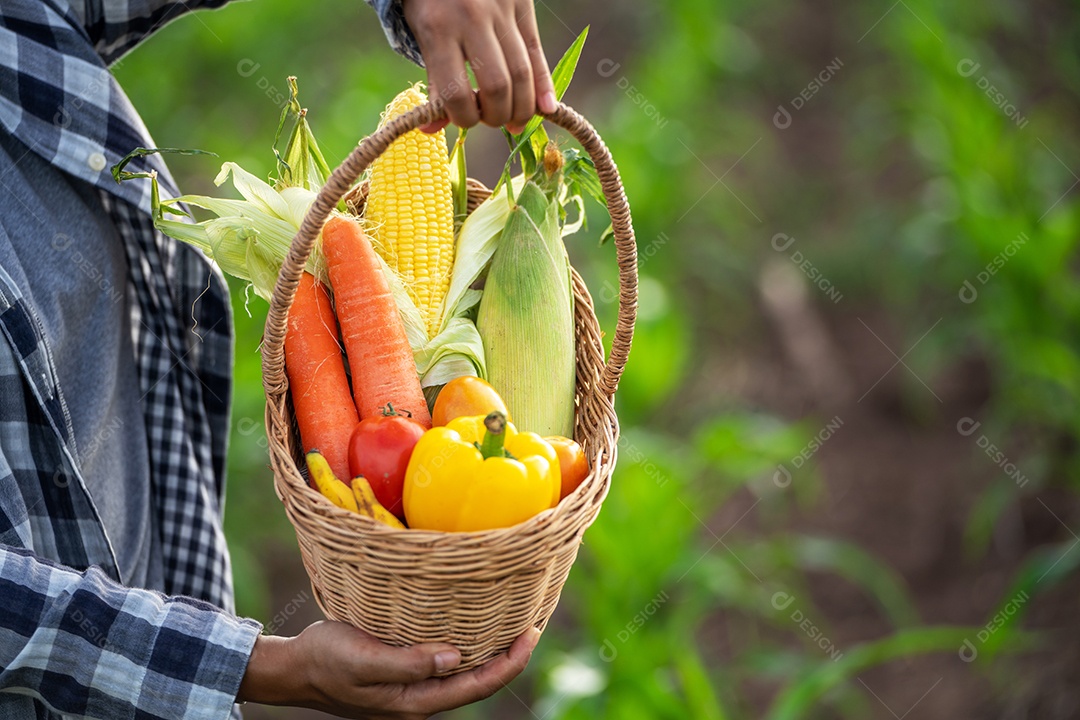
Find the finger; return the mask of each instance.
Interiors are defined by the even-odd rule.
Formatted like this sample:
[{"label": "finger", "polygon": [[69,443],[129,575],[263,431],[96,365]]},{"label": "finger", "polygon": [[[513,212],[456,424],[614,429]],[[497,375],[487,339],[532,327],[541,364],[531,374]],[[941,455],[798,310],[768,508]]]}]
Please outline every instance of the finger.
[{"label": "finger", "polygon": [[512,111],[512,89],[510,75],[503,54],[503,50],[493,28],[486,31],[478,30],[472,37],[466,47],[467,55],[473,72],[476,77],[480,101],[480,119],[486,124],[493,127],[500,127],[510,120]]},{"label": "finger", "polygon": [[433,102],[444,106],[449,121],[461,127],[473,127],[481,118],[475,95],[472,90],[465,67],[465,57],[458,45],[451,43],[441,46],[425,55],[428,68],[429,90],[429,99]]},{"label": "finger", "polygon": [[435,713],[463,706],[491,696],[506,685],[524,670],[540,637],[540,631],[531,627],[526,633],[517,638],[507,653],[499,656],[477,669],[447,678],[427,680],[407,688],[401,697],[405,706],[419,708],[426,712]]},{"label": "finger", "polygon": [[558,101],[537,26],[534,6],[532,0],[521,0],[517,6],[517,21],[521,36],[530,59],[536,101],[539,111],[543,113],[553,113],[557,109]]},{"label": "finger", "polygon": [[423,133],[434,134],[447,127],[450,122],[448,118],[419,127]]},{"label": "finger", "polygon": [[508,129],[515,134],[520,133],[524,126],[536,111],[536,100],[534,83],[530,58],[519,30],[516,26],[511,25],[500,32],[504,56],[512,85],[511,118]]},{"label": "finger", "polygon": [[[447,13],[452,11],[449,4],[434,2],[423,3],[418,0],[403,5],[406,22],[413,31],[428,70],[429,100],[434,103],[441,104],[447,110],[448,120],[464,126],[474,125],[479,120],[479,113],[471,89],[458,33],[450,31]],[[448,123],[440,121],[420,128],[425,132],[436,132]]]},{"label": "finger", "polygon": [[456,667],[460,663],[461,655],[454,647],[447,644],[425,644],[402,648],[397,648],[377,643],[373,643],[364,649],[355,672],[365,685],[385,683],[392,684],[410,684],[419,682]]}]

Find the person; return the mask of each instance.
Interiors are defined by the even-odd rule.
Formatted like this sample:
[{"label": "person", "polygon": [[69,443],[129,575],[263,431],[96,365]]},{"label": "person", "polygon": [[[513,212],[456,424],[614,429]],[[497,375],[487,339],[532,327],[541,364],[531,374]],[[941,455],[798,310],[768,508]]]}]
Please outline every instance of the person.
[{"label": "person", "polygon": [[[229,560],[221,523],[232,356],[231,313],[223,279],[201,254],[154,231],[145,185],[113,182],[108,169],[133,148],[155,144],[107,67],[164,24],[191,10],[223,6],[227,0],[4,0],[0,5],[0,590],[0,718],[224,718],[237,715],[239,701],[305,706],[352,718],[419,718],[489,696],[524,669],[539,634],[533,629],[483,668],[445,678],[433,677],[458,665],[461,655],[450,645],[386,646],[351,625],[316,622],[292,639],[261,634],[259,623],[234,616]],[[370,0],[395,50],[427,67],[431,98],[446,107],[449,121],[465,127],[481,123],[519,128],[538,110],[554,111],[555,97],[530,0]],[[139,158],[129,170],[157,171],[163,194],[178,193],[160,156]],[[476,76],[476,92],[467,83],[466,60]]]}]

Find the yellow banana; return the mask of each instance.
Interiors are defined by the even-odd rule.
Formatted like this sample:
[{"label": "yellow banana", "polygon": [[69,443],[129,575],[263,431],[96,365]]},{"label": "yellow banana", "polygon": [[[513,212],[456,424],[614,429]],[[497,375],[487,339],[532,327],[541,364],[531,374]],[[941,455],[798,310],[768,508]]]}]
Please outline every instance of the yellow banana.
[{"label": "yellow banana", "polygon": [[307,453],[305,457],[309,473],[320,493],[338,507],[354,512],[359,512],[356,500],[347,486],[337,479],[325,457],[319,451],[314,450]]},{"label": "yellow banana", "polygon": [[358,512],[396,529],[405,529],[404,525],[392,513],[379,503],[369,482],[362,475],[352,479],[352,489]]}]

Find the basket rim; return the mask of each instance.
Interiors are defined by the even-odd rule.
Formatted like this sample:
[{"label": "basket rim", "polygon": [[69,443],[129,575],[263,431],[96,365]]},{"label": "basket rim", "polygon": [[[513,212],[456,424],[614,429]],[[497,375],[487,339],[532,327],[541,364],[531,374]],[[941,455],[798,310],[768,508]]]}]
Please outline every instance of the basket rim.
[{"label": "basket rim", "polygon": [[[545,117],[570,132],[594,160],[606,198],[614,232],[620,284],[618,315],[611,353],[605,363],[602,339],[591,296],[576,270],[571,269],[575,299],[576,366],[578,370],[574,437],[582,442],[580,416],[586,395],[599,402],[602,415],[590,418],[599,438],[589,441],[590,474],[574,491],[553,507],[511,527],[462,532],[391,528],[368,517],[336,507],[305,484],[293,447],[287,400],[289,383],[284,371],[283,343],[289,309],[306,262],[325,221],[344,197],[363,190],[362,184],[356,184],[370,163],[406,132],[445,116],[444,108],[428,102],[396,118],[360,143],[331,175],[317,195],[291,245],[274,288],[263,343],[263,375],[269,448],[276,490],[294,527],[301,533],[304,515],[332,519],[330,535],[351,537],[351,550],[357,550],[366,536],[431,550],[444,546],[465,547],[536,532],[559,524],[584,525],[576,533],[583,533],[597,513],[609,487],[617,453],[619,426],[613,399],[631,344],[637,304],[637,255],[629,207],[617,169],[606,146],[589,122],[565,104]],[[469,197],[491,191],[469,177]],[[316,534],[327,532],[326,523],[316,529]],[[582,348],[582,334],[588,341]]]}]

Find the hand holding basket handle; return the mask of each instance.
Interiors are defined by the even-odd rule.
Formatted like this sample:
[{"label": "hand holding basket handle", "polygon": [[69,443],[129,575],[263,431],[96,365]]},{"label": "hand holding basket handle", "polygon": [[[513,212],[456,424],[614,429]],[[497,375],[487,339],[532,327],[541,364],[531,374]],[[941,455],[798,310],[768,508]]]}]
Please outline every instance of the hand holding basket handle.
[{"label": "hand holding basket handle", "polygon": [[575,437],[589,457],[590,474],[577,489],[555,507],[511,528],[478,532],[445,533],[417,530],[397,530],[332,505],[308,486],[298,467],[303,465],[288,398],[283,349],[288,313],[307,259],[327,218],[368,166],[405,132],[445,118],[443,109],[430,102],[396,118],[361,143],[332,173],[305,217],[277,279],[267,319],[263,348],[267,434],[276,490],[297,533],[298,542],[316,600],[328,618],[347,622],[389,645],[408,646],[424,643],[449,643],[461,652],[461,662],[451,672],[473,669],[502,654],[531,627],[542,631],[554,610],[586,529],[593,522],[607,493],[616,458],[619,428],[613,398],[630,350],[637,303],[637,255],[629,208],[614,161],[600,137],[584,118],[564,104],[545,117],[574,136],[594,161],[611,217],[619,270],[619,310],[610,355],[605,363],[602,336],[588,290],[576,271],[572,271],[576,352],[576,392]]}]

